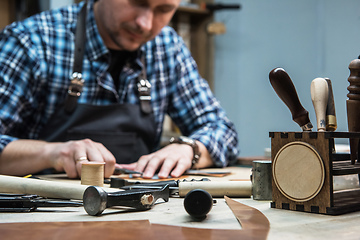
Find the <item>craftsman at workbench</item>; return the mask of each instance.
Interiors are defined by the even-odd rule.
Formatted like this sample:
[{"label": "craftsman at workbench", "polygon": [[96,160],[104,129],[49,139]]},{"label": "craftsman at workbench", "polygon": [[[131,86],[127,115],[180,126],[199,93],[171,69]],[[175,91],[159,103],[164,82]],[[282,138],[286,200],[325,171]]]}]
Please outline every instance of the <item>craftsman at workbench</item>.
[{"label": "craftsman at workbench", "polygon": [[[52,168],[58,171],[65,171],[70,178],[80,177],[82,161],[105,162],[105,177],[111,176],[117,167],[143,172],[142,178],[152,178],[157,170],[159,178],[178,177],[191,167],[201,168],[211,166],[224,167],[237,158],[237,135],[233,126],[212,94],[207,83],[199,74],[195,63],[181,38],[167,25],[180,4],[180,0],[89,0],[67,7],[39,14],[20,22],[16,22],[5,28],[0,35],[0,149],[0,174],[24,176]],[[159,150],[159,143],[165,114],[169,114],[185,137],[173,139],[171,144]]]}]

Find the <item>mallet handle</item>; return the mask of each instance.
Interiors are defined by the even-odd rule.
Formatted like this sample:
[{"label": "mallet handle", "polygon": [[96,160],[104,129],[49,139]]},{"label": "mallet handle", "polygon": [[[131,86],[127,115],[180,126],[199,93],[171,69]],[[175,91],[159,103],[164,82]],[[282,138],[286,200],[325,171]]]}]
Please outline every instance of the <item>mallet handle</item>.
[{"label": "mallet handle", "polygon": [[225,196],[234,197],[251,197],[252,193],[252,185],[251,181],[206,181],[202,182],[198,181],[179,182],[179,197],[183,197],[190,191],[196,189],[201,189],[206,191],[211,194],[212,197],[221,197]]},{"label": "mallet handle", "polygon": [[[87,185],[82,185],[73,183],[69,183],[53,181],[44,180],[28,178],[17,177],[4,175],[0,175],[0,193],[10,193],[33,194],[38,195],[44,197],[52,198],[69,199],[74,199],[83,200],[83,194],[87,187],[90,187]],[[109,189],[108,187],[107,191],[114,191],[114,189]]]}]

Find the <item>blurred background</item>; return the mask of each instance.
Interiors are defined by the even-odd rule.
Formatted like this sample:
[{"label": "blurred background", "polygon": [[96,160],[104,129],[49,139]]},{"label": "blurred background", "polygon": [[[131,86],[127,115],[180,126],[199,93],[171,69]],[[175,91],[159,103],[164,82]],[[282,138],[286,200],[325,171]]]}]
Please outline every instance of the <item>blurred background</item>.
[{"label": "blurred background", "polygon": [[215,13],[216,21],[220,21],[225,23],[227,30],[226,34],[220,35],[215,38],[215,57],[214,90],[215,94],[235,124],[239,134],[240,156],[254,156],[261,155],[266,147],[270,147],[269,131],[301,131],[300,127],[293,121],[291,114],[286,106],[278,97],[270,85],[268,74],[274,67],[281,67],[285,69],[293,80],[300,100],[305,109],[309,111],[310,119],[316,131],[316,118],[310,95],[310,85],[312,80],[317,77],[327,77],[331,79],[334,93],[338,126],[337,131],[347,131],[347,120],[346,105],[349,70],[348,66],[351,61],[360,55],[360,1],[354,0],[304,0],[300,1],[290,0],[249,0],[233,1],[223,0],[222,3],[240,3],[242,7],[240,11],[235,12],[219,11]]}]

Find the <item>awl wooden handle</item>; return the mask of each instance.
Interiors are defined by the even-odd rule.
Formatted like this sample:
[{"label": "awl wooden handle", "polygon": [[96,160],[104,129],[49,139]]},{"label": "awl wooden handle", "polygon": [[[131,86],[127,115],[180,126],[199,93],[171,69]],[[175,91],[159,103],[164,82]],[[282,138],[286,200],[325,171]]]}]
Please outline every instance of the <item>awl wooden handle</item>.
[{"label": "awl wooden handle", "polygon": [[285,70],[281,68],[274,68],[269,74],[270,82],[275,91],[280,98],[288,107],[291,112],[293,120],[304,130],[311,130],[313,126],[310,121],[308,112],[301,104],[299,99],[295,88],[293,83],[291,79]]},{"label": "awl wooden handle", "polygon": [[311,83],[311,88],[310,86],[311,93],[311,97],[315,111],[317,120],[317,127],[318,131],[326,131],[326,111],[328,100],[328,84],[324,78],[315,78]]}]

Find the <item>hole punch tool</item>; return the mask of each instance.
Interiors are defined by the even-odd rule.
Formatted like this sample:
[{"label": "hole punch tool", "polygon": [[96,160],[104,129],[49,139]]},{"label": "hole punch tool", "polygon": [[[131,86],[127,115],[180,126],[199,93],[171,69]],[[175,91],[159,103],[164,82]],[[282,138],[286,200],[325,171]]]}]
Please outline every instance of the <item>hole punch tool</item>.
[{"label": "hole punch tool", "polygon": [[0,194],[0,212],[29,212],[37,210],[40,207],[77,207],[82,206],[81,202],[72,201],[68,200],[61,200],[49,199],[41,197],[37,195],[15,194],[8,194],[2,193],[4,194]]},{"label": "hole punch tool", "polygon": [[193,180],[177,180],[163,181],[147,183],[141,182],[133,184],[127,181],[119,182],[119,184],[125,184],[121,189],[128,189],[126,190],[135,189],[158,189],[165,185],[165,184],[169,185],[170,192],[169,192],[171,196],[178,196],[183,197],[190,191],[196,189],[202,189],[210,193],[212,197],[222,197],[225,195],[233,197],[250,197],[252,193],[252,185],[251,181],[211,181],[207,178],[203,178],[199,180],[191,179]]},{"label": "hole punch tool", "polygon": [[206,182],[211,180],[207,178],[203,178],[199,180],[192,179],[190,180],[183,179],[185,180],[170,180],[166,181],[148,182],[143,182],[139,181],[135,182],[130,182],[120,178],[112,178],[111,180],[110,187],[113,188],[120,188],[125,190],[146,189],[150,190],[151,189],[160,189],[167,185],[169,186],[169,196],[178,196],[179,194],[179,184],[185,182]]}]

